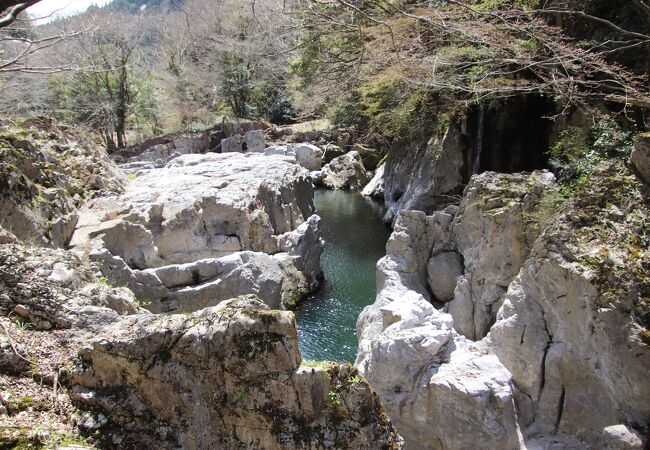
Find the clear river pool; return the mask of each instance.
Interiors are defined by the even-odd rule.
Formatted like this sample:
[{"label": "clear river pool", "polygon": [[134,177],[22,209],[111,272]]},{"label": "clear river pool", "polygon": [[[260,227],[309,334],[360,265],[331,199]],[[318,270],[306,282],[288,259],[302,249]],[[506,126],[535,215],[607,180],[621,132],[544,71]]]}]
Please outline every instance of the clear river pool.
[{"label": "clear river pool", "polygon": [[357,348],[356,321],[359,314],[365,306],[373,303],[376,295],[376,263],[385,253],[385,245],[390,234],[390,228],[381,221],[385,210],[380,203],[355,193],[342,191],[316,190],[314,201],[317,212],[321,218],[321,236],[326,243],[321,260],[325,278],[319,290],[313,294],[295,311],[297,320],[299,343],[303,358],[309,360],[325,360],[351,362],[355,360]]}]

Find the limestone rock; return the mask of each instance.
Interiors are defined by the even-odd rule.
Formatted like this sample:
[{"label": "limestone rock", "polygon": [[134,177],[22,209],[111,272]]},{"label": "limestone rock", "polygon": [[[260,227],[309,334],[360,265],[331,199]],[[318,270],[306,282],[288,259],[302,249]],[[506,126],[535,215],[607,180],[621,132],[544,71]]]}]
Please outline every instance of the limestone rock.
[{"label": "limestone rock", "polygon": [[296,161],[303,167],[310,171],[316,171],[321,169],[322,163],[322,157],[323,153],[321,149],[314,145],[306,143],[302,143],[300,144],[295,144],[292,146],[295,152]]},{"label": "limestone rock", "polygon": [[137,305],[133,293],[124,288],[114,288],[105,284],[100,284],[90,269],[79,258],[67,251],[35,247],[27,248],[18,244],[6,244],[0,246],[0,309],[5,314],[15,314],[40,329],[66,329],[74,326],[84,313],[84,308],[91,306],[99,308],[104,312],[120,314],[137,314],[148,313]]},{"label": "limestone rock", "polygon": [[340,146],[330,143],[324,147],[323,162],[327,164],[331,162],[334,159],[345,154],[347,152],[340,147]]},{"label": "limestone rock", "polygon": [[261,251],[267,253],[278,253],[277,236],[295,229],[313,213],[312,188],[306,171],[280,157],[265,157],[260,155],[224,154],[184,155],[172,161],[167,168],[153,170],[142,176],[123,195],[106,197],[89,202],[81,211],[80,218],[71,246],[89,253],[93,246],[108,249],[110,253],[121,257],[131,266],[138,269],[191,262],[201,259],[224,256],[240,250]]},{"label": "limestone rock", "polygon": [[356,323],[359,346],[356,364],[376,390],[408,446],[424,449],[465,448],[518,448],[517,427],[510,374],[496,358],[488,354],[488,348],[469,343],[454,331],[452,317],[437,310],[428,302],[426,265],[433,247],[438,251],[450,244],[452,216],[449,210],[427,217],[423,212],[401,211],[395,223],[395,228],[387,245],[387,254],[377,265],[377,297],[375,303],[365,308]]},{"label": "limestone rock", "polygon": [[377,167],[381,159],[381,155],[379,151],[373,148],[366,146],[362,144],[357,143],[353,145],[353,150],[358,152],[364,166],[367,170],[374,171]]},{"label": "limestone rock", "polygon": [[326,176],[322,183],[330,189],[339,189],[360,190],[368,183],[368,175],[362,163],[358,152],[352,151],[344,155],[336,158],[328,164],[324,166],[323,171]]},{"label": "limestone rock", "polygon": [[429,260],[427,264],[428,282],[436,299],[443,302],[452,300],[454,297],[454,291],[456,287],[458,277],[463,274],[463,267],[459,255],[455,252],[444,252],[433,256]]},{"label": "limestone rock", "polygon": [[[551,175],[544,172],[504,175],[486,173],[473,177],[459,208],[449,207],[428,217],[421,212],[400,211],[387,247],[387,256],[378,262],[378,294],[374,304],[364,309],[356,326],[360,344],[356,363],[379,394],[407,443],[419,448],[472,448],[496,441],[492,448],[539,449],[636,448],[646,445],[640,437],[648,430],[650,354],[646,342],[650,313],[643,293],[647,286],[648,237],[637,233],[650,216],[642,185],[621,161],[604,161],[570,199],[559,205]],[[465,274],[458,278],[453,301],[437,312],[427,301],[426,266],[429,257],[457,251],[463,256]],[[475,343],[456,333],[464,328],[490,332]],[[632,253],[628,243],[635,242]],[[621,213],[634,209],[634,214]]]},{"label": "limestone rock", "polygon": [[244,141],[246,145],[246,151],[251,152],[260,153],[264,151],[265,147],[265,134],[263,130],[250,130],[245,133],[244,137]]},{"label": "limestone rock", "polygon": [[[454,298],[449,304],[449,311],[454,318],[455,329],[470,339],[478,340],[485,336],[494,322],[498,308],[508,286],[519,271],[540,231],[538,226],[532,219],[535,215],[543,196],[555,188],[555,177],[547,171],[537,171],[530,174],[499,174],[488,172],[473,176],[465,191],[464,197],[454,221],[453,228],[456,250],[462,255],[464,263],[464,275],[459,278]],[[458,271],[456,267],[448,269]]]},{"label": "limestone rock", "polygon": [[363,189],[362,191],[362,195],[380,199],[384,199],[384,178],[385,164],[380,165],[375,172],[373,177]]},{"label": "limestone rock", "polygon": [[[121,430],[122,445],[154,446],[158,448],[249,448],[253,449],[312,448],[399,449],[401,442],[375,395],[364,381],[352,381],[350,368],[336,365],[320,368],[300,366],[301,358],[298,347],[295,319],[292,314],[269,310],[254,297],[241,297],[217,307],[199,311],[190,316],[176,315],[124,318],[80,351],[81,359],[72,376],[74,399],[104,415],[110,428]],[[206,424],[220,424],[206,431]]]},{"label": "limestone rock", "polygon": [[633,149],[630,158],[630,162],[643,181],[648,184],[650,184],[650,133],[642,133],[636,137]]},{"label": "limestone rock", "polygon": [[276,145],[269,147],[264,150],[264,154],[267,156],[279,155],[284,156],[295,157],[295,151],[291,145]]},{"label": "limestone rock", "polygon": [[214,306],[227,299],[246,294],[255,294],[266,304],[273,308],[292,308],[308,293],[317,287],[322,276],[320,261],[323,246],[320,237],[320,217],[313,215],[296,230],[278,236],[278,247],[281,252],[271,255],[259,252],[244,251],[217,258],[200,260],[183,264],[173,264],[142,270],[130,268],[119,256],[113,255],[105,249],[98,249],[90,255],[93,260],[100,262],[105,275],[112,283],[129,287],[139,298],[148,300],[147,308],[153,312],[191,312],[210,306]]},{"label": "limestone rock", "polygon": [[385,222],[392,222],[400,210],[420,210],[430,214],[436,209],[442,209],[451,202],[454,196],[462,192],[466,169],[463,155],[468,154],[468,144],[460,124],[452,123],[443,134],[434,136],[426,143],[414,144],[389,152],[385,168],[384,185],[387,210],[384,218]]},{"label": "limestone rock", "polygon": [[604,428],[603,432],[606,442],[611,449],[616,450],[640,450],[644,448],[644,439],[634,430],[622,424],[614,425]]},{"label": "limestone rock", "polygon": [[243,149],[242,145],[244,141],[242,135],[238,133],[230,137],[221,140],[221,153],[231,153],[235,152],[240,153],[244,150]]},{"label": "limestone rock", "polygon": [[[111,161],[105,151],[82,135],[75,135],[73,131],[65,134],[48,119],[36,118],[12,129],[0,125],[0,160],[4,163],[0,169],[0,209],[2,213],[2,226],[20,241],[42,246],[62,248],[67,245],[77,219],[76,212],[83,198],[91,198],[101,191],[120,192],[127,182],[126,178]],[[29,126],[30,122],[37,125]]]},{"label": "limestone rock", "polygon": [[602,438],[601,430],[612,423],[644,421],[650,416],[650,406],[646,400],[650,394],[647,378],[650,368],[650,352],[642,349],[641,344],[627,337],[634,332],[627,316],[613,307],[598,307],[599,291],[579,265],[565,260],[561,255],[541,249],[539,254],[529,260],[509,288],[490,333],[494,351],[511,373],[515,382],[529,402],[530,416],[525,424],[532,433],[553,433],[558,431],[577,436],[596,445]]}]

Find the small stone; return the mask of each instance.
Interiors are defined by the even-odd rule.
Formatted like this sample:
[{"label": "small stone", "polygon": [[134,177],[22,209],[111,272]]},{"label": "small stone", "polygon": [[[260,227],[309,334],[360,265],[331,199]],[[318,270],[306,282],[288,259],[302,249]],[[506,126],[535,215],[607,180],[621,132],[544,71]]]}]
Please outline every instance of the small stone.
[{"label": "small stone", "polygon": [[25,306],[20,304],[15,306],[14,312],[21,317],[28,319],[30,317],[30,313],[29,309]]},{"label": "small stone", "polygon": [[52,323],[46,320],[42,320],[37,322],[36,327],[37,330],[48,330],[52,329],[53,326]]}]

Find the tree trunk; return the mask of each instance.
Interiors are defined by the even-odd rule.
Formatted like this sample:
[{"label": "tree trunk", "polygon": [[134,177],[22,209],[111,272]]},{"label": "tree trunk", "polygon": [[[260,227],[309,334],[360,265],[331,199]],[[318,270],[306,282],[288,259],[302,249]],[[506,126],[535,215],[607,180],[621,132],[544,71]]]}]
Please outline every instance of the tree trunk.
[{"label": "tree trunk", "polygon": [[121,66],[118,79],[117,100],[115,115],[116,113],[116,120],[115,129],[117,137],[117,144],[120,149],[126,146],[126,138],[125,134],[128,96],[128,73],[126,64],[127,60],[124,56],[121,61]]}]

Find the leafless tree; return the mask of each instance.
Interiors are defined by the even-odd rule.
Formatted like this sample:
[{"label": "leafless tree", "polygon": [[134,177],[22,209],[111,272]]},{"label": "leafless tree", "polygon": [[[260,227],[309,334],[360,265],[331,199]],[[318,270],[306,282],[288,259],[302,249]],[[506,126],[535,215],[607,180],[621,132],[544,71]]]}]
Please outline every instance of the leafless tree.
[{"label": "leafless tree", "polygon": [[[349,88],[362,84],[367,77],[390,71],[413,85],[445,92],[470,100],[535,93],[561,97],[567,106],[576,105],[581,106],[598,101],[618,102],[625,107],[650,108],[647,79],[632,74],[609,60],[608,56],[624,49],[644,48],[650,44],[650,36],[644,33],[626,30],[605,19],[591,16],[583,11],[554,7],[545,7],[532,12],[516,8],[480,9],[467,2],[448,0],[436,6],[384,0],[309,0],[304,9],[309,25],[301,44],[306,47],[312,46],[320,79],[329,79],[339,84],[346,79]],[[594,42],[588,46],[578,46],[557,27],[549,25],[546,19],[551,15],[578,15],[612,28],[620,37],[614,42]],[[643,0],[634,0],[644,10],[646,5]]]},{"label": "leafless tree", "polygon": [[0,0],[0,28],[6,27],[10,25],[17,19],[19,14],[31,6],[39,2],[40,0],[19,1],[13,0]]}]

